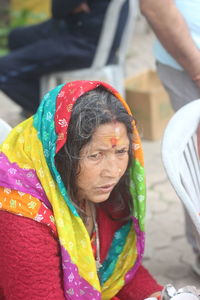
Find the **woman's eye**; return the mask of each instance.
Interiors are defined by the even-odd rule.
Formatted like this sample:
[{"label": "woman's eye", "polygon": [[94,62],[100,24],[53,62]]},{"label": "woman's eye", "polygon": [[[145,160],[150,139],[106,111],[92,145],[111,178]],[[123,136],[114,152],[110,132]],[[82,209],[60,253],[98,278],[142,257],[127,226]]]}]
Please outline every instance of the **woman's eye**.
[{"label": "woman's eye", "polygon": [[102,153],[98,152],[100,153],[95,153],[88,156],[89,159],[96,160],[100,159],[102,157]]},{"label": "woman's eye", "polygon": [[117,150],[116,153],[116,154],[121,155],[123,155],[129,152],[128,151],[127,149],[119,149],[121,150]]}]

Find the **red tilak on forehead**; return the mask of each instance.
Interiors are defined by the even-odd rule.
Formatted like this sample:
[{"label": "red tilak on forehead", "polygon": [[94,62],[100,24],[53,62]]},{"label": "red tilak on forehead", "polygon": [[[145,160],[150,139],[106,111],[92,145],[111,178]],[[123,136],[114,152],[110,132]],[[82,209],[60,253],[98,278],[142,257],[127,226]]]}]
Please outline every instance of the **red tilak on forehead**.
[{"label": "red tilak on forehead", "polygon": [[118,143],[118,138],[114,137],[113,136],[110,140],[111,144],[112,144],[112,148],[116,147]]}]

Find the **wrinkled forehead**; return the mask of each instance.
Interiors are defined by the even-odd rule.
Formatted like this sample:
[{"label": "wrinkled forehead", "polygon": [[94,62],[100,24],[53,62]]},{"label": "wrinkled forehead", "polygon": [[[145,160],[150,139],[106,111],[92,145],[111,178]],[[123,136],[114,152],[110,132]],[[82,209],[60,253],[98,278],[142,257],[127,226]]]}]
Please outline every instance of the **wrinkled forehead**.
[{"label": "wrinkled forehead", "polygon": [[94,133],[93,133],[91,141],[91,144],[97,147],[114,148],[118,146],[128,146],[129,144],[129,140],[126,127],[123,123],[119,122],[110,122],[112,123],[108,123],[98,126]]}]

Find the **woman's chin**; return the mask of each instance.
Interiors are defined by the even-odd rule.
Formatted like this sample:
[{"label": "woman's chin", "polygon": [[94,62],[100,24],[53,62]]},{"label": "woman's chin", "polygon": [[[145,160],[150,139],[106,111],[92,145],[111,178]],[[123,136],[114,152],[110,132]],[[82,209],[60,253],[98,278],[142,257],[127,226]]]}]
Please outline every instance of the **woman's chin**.
[{"label": "woman's chin", "polygon": [[90,199],[89,200],[94,203],[101,203],[107,201],[110,195],[110,193],[107,195],[96,196]]}]

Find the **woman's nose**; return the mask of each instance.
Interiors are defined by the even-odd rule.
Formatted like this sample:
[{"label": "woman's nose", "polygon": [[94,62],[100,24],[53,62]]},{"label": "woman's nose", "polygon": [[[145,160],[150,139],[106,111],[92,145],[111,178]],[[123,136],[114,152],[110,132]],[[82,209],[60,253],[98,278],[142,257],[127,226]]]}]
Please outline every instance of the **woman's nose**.
[{"label": "woman's nose", "polygon": [[121,172],[121,170],[117,162],[117,160],[113,155],[111,158],[107,159],[105,159],[102,169],[101,175],[105,177],[108,176],[106,177],[111,177],[113,178],[118,177]]}]

